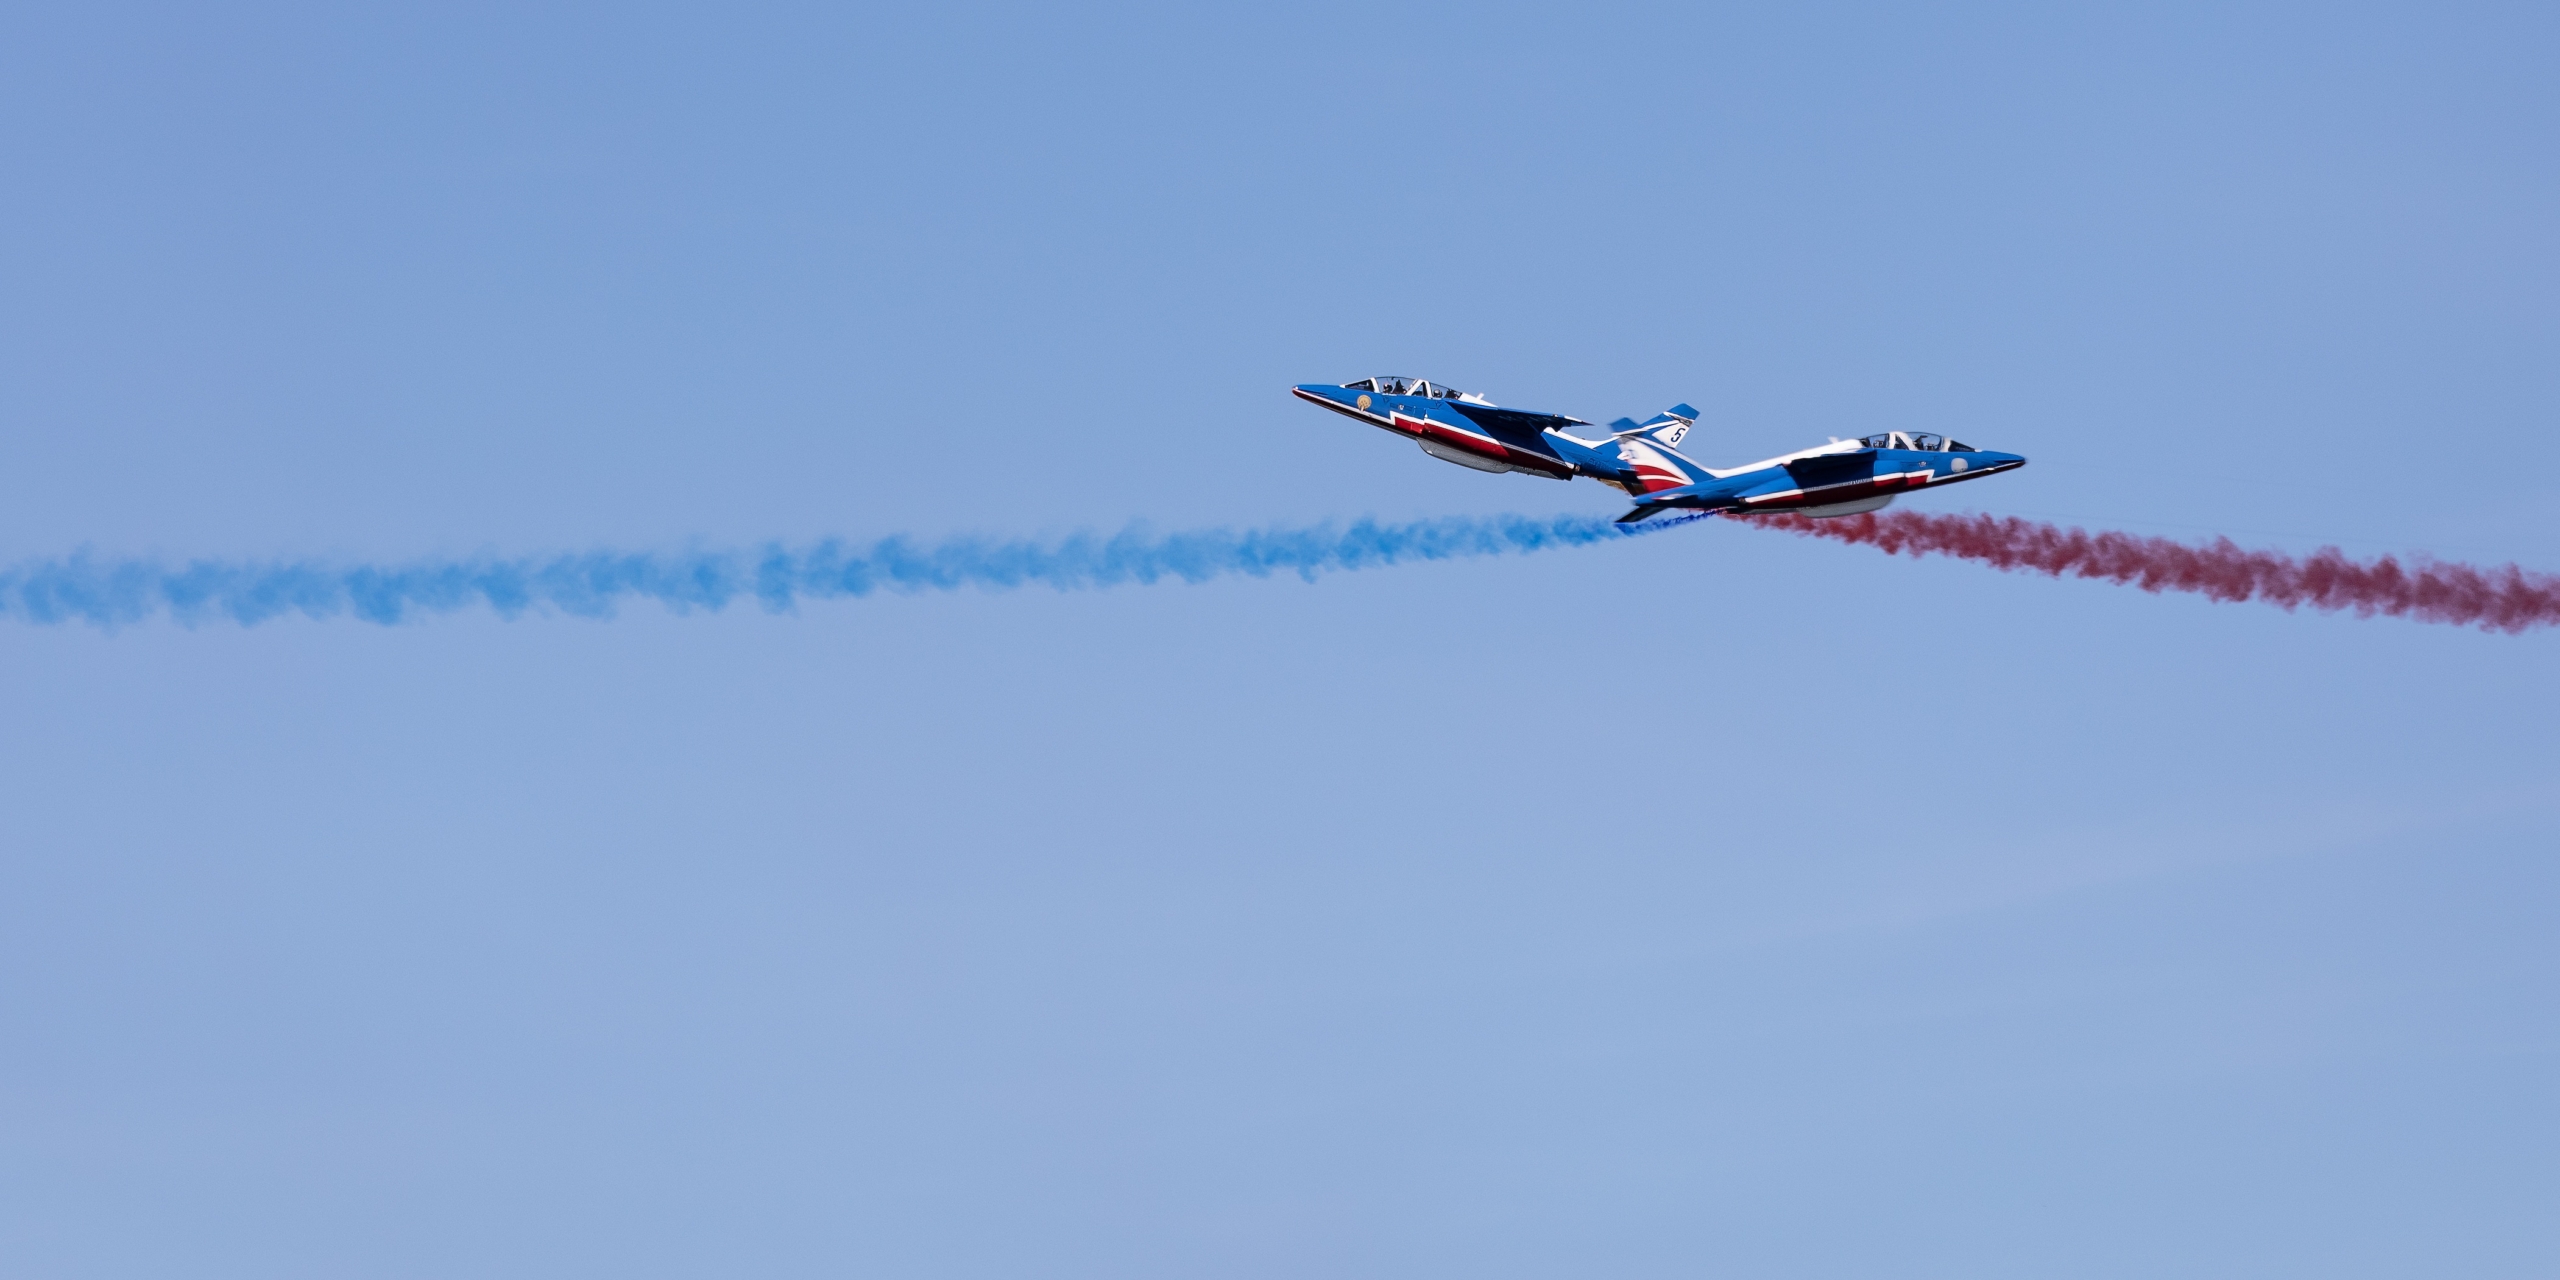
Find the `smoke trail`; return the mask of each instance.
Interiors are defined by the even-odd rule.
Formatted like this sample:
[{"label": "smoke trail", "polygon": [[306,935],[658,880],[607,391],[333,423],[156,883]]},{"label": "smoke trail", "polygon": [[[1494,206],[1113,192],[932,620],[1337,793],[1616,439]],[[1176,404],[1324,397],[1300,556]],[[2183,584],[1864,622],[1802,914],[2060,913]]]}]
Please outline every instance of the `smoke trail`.
[{"label": "smoke trail", "polygon": [[1507,516],[1236,531],[1216,530],[1155,535],[1136,525],[1110,538],[1082,534],[1051,542],[957,538],[925,545],[894,537],[858,548],[834,540],[796,551],[774,545],[755,552],[595,553],[528,558],[424,561],[391,566],[195,561],[174,568],[156,561],[71,558],[28,562],[0,571],[0,617],[41,624],[79,622],[108,628],[165,614],[185,624],[225,618],[246,626],[294,613],[318,619],[346,615],[383,625],[483,604],[505,618],[536,609],[603,618],[627,601],[655,601],[675,611],[716,610],[747,596],[769,611],[786,611],[799,601],[908,592],[1043,585],[1063,590],[1287,572],[1312,580],[1318,573],[1583,545],[1623,537],[1627,529],[1600,518]]},{"label": "smoke trail", "polygon": [[2416,559],[2406,566],[2391,556],[2357,563],[2333,546],[2299,559],[2276,552],[2244,550],[2225,538],[2202,546],[2116,532],[2097,533],[2011,518],[1896,512],[1823,519],[1778,514],[1753,518],[1756,523],[1797,533],[1878,547],[1890,554],[1940,554],[1987,563],[1997,568],[2104,580],[2149,591],[2188,591],[2226,602],[2257,600],[2283,607],[2377,614],[2512,633],[2560,623],[2560,577],[2528,572],[2512,564],[2493,569]]}]

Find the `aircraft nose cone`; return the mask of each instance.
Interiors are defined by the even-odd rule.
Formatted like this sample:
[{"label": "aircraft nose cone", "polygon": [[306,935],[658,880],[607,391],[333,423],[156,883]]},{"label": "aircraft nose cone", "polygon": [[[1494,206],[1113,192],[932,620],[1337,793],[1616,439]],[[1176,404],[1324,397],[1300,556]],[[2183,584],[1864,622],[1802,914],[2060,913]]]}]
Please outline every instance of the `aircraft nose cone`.
[{"label": "aircraft nose cone", "polygon": [[1947,456],[1935,463],[1939,480],[1956,480],[1985,476],[2015,469],[2024,465],[2026,459],[2019,455],[1987,450],[1971,450]]}]

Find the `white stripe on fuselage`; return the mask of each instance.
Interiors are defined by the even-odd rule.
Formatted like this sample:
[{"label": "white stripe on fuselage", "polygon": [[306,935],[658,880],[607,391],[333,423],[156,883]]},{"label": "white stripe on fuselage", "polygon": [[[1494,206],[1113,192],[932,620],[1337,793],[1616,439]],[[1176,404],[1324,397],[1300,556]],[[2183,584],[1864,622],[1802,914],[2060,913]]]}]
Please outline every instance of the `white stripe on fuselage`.
[{"label": "white stripe on fuselage", "polygon": [[1505,456],[1513,450],[1500,441],[1476,432],[1467,430],[1441,420],[1412,416],[1396,409],[1392,414],[1396,428],[1404,431],[1406,422],[1413,424],[1411,431],[1415,434],[1421,434],[1421,428],[1426,425],[1482,442],[1493,447]]},{"label": "white stripe on fuselage", "polygon": [[1787,463],[1815,457],[1858,452],[1866,446],[1855,440],[1832,442],[1782,455],[1744,466],[1728,469],[1702,468],[1709,476],[1720,479],[1762,470],[1782,467]]}]

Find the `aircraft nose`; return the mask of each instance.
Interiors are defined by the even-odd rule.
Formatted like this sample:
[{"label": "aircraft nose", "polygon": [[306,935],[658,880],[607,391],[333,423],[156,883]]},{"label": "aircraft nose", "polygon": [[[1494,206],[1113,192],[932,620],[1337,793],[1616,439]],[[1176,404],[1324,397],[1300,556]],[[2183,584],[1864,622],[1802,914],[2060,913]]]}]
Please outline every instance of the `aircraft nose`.
[{"label": "aircraft nose", "polygon": [[2025,464],[2026,459],[2019,455],[1987,450],[1968,450],[1940,458],[1934,464],[1939,480],[1952,480],[1973,478],[2015,469]]}]

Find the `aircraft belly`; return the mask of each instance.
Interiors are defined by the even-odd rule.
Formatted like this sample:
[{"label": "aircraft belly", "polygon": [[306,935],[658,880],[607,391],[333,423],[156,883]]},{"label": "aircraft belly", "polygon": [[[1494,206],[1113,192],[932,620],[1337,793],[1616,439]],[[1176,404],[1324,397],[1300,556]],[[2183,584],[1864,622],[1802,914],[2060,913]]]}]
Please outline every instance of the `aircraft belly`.
[{"label": "aircraft belly", "polygon": [[[1513,470],[1560,479],[1571,478],[1572,466],[1556,458],[1428,418],[1412,418],[1399,414],[1394,419],[1394,428],[1414,436],[1428,454],[1482,470]],[[1495,465],[1478,466],[1474,459]]]},{"label": "aircraft belly", "polygon": [[1889,493],[1881,493],[1864,498],[1843,502],[1794,508],[1792,513],[1811,518],[1827,518],[1866,513],[1881,509],[1891,504],[1896,495]]},{"label": "aircraft belly", "polygon": [[1471,451],[1451,447],[1440,443],[1426,435],[1417,435],[1417,443],[1425,453],[1439,459],[1476,470],[1494,473],[1505,473],[1515,470],[1508,462]]}]

